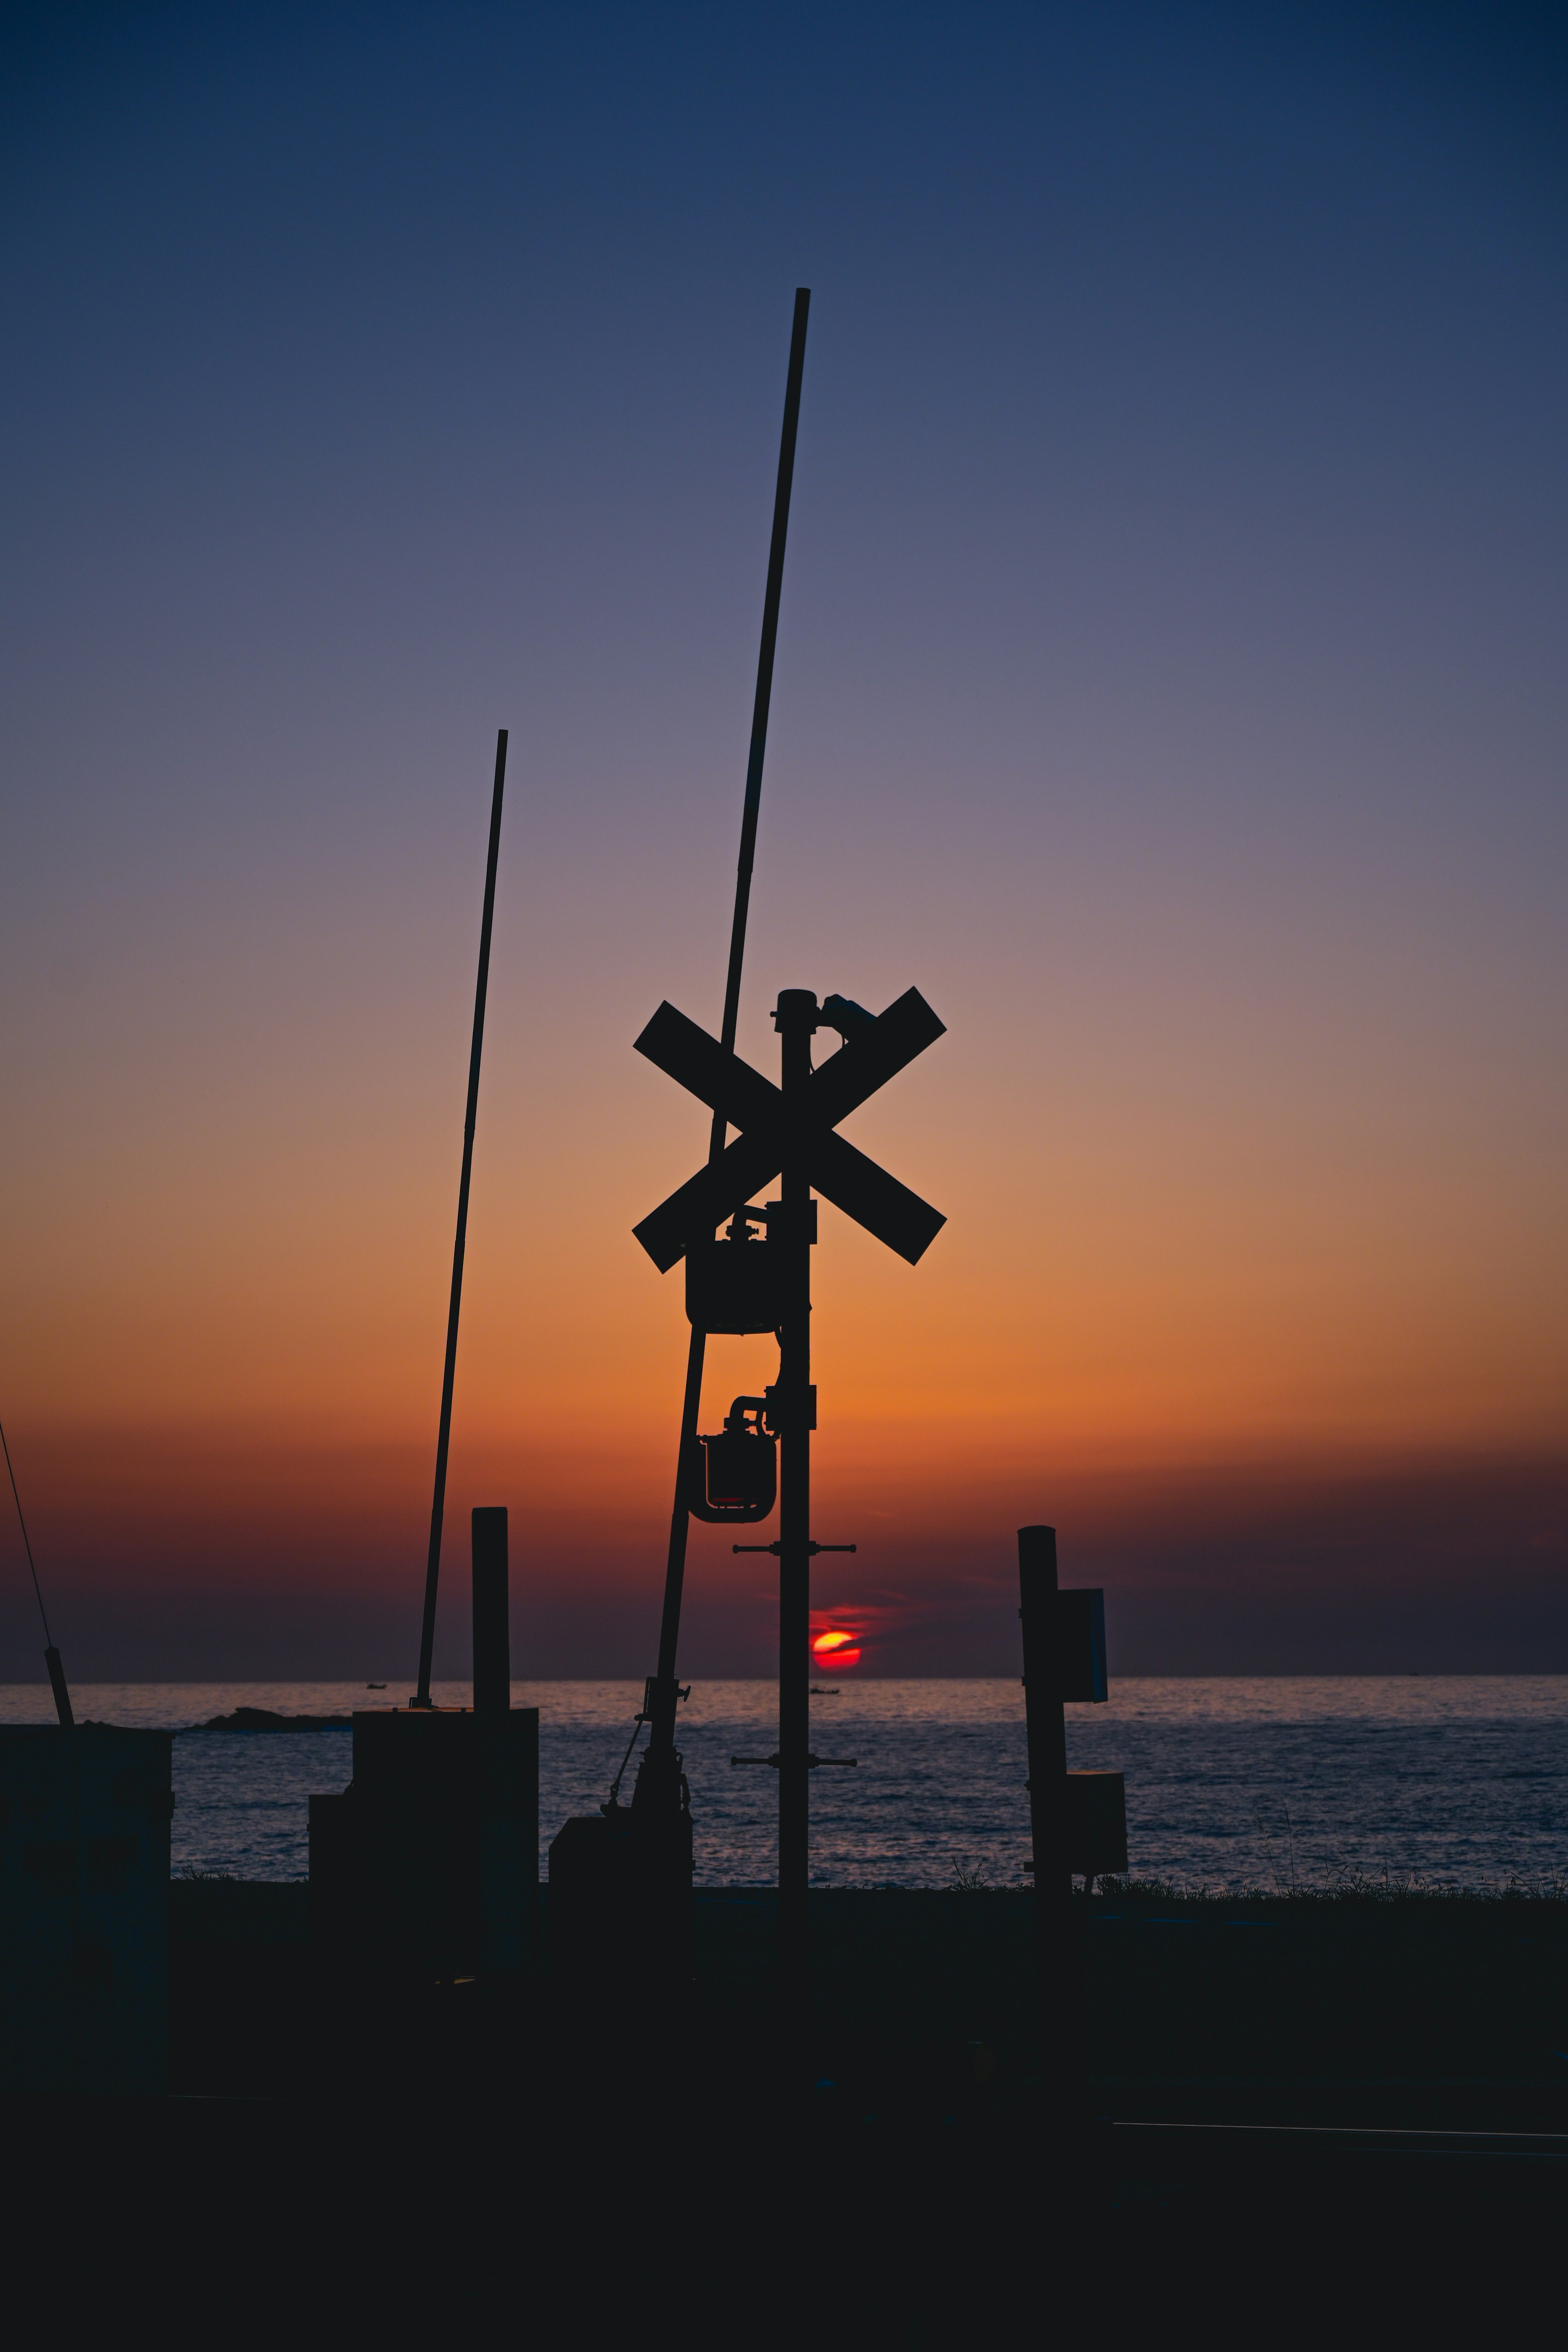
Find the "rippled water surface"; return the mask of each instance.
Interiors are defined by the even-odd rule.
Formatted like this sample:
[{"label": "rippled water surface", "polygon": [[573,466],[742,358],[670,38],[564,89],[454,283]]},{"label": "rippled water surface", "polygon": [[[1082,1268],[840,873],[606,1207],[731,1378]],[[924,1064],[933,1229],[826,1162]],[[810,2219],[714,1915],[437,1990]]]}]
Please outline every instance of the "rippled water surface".
[{"label": "rippled water surface", "polygon": [[[1568,1876],[1568,1677],[1124,1679],[1106,1706],[1068,1709],[1069,1762],[1125,1771],[1131,1859],[1135,1871],[1208,1885],[1312,1885],[1351,1870],[1471,1884]],[[814,1745],[818,1754],[858,1758],[855,1769],[819,1770],[813,1780],[813,1873],[818,1883],[946,1885],[957,1867],[1016,1884],[1029,1855],[1022,1692],[1016,1680],[846,1682],[836,1696],[813,1699]],[[190,1727],[243,1704],[287,1713],[342,1713],[387,1701],[359,1685],[84,1685],[74,1695],[79,1717],[174,1728],[174,1864],[278,1879],[306,1874],[306,1797],[350,1780],[352,1734],[345,1728],[295,1735],[234,1735]],[[775,1686],[758,1681],[695,1685],[680,1731],[693,1794],[699,1877],[710,1885],[769,1882],[775,1871],[776,1780],[767,1769],[731,1767],[731,1754],[764,1756],[775,1746]],[[515,1684],[514,1703],[541,1708],[542,1843],[569,1813],[592,1810],[603,1798],[631,1731],[641,1686],[628,1682]],[[51,1720],[47,1686],[0,1687],[0,1718]],[[467,1704],[468,1685],[437,1686],[441,1704]]]}]

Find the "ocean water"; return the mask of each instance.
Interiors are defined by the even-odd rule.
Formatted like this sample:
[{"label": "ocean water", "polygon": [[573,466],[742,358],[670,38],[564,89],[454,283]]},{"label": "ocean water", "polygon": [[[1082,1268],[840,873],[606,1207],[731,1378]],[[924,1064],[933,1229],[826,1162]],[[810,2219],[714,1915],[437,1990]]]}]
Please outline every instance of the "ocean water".
[{"label": "ocean water", "polygon": [[[1068,1708],[1069,1763],[1125,1772],[1131,1868],[1196,1888],[1317,1886],[1351,1874],[1476,1886],[1568,1880],[1568,1677],[1121,1679],[1104,1706]],[[1030,1853],[1022,1689],[1015,1680],[850,1681],[812,1701],[816,1753],[857,1759],[856,1766],[813,1775],[813,1878],[816,1884],[945,1886],[960,1869],[999,1885],[1020,1883]],[[351,1732],[237,1736],[195,1727],[241,1705],[327,1715],[406,1698],[340,1683],[82,1685],[73,1695],[79,1717],[175,1728],[174,1865],[281,1880],[306,1874],[308,1794],[342,1789],[351,1776]],[[680,1718],[702,1884],[769,1884],[776,1871],[776,1776],[763,1768],[731,1766],[731,1755],[766,1756],[776,1744],[776,1688],[765,1681],[697,1683]],[[513,1704],[541,1708],[541,1847],[566,1817],[601,1802],[632,1730],[641,1685],[627,1682],[516,1683]],[[0,1720],[52,1720],[47,1685],[0,1686]],[[440,1704],[467,1704],[468,1685],[437,1685]]]}]

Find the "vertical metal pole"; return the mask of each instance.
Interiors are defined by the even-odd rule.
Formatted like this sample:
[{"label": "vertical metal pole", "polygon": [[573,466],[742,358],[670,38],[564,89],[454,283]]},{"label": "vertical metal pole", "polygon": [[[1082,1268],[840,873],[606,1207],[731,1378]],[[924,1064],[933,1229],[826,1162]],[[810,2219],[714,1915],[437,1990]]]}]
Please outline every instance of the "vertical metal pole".
[{"label": "vertical metal pole", "polygon": [[1017,1530],[1028,1763],[1045,2073],[1062,2113],[1079,2085],[1083,2057],[1080,1974],[1072,1906],[1067,1830],[1067,1762],[1058,1621],[1056,1530],[1048,1526],[1031,1526]]},{"label": "vertical metal pole", "polygon": [[[748,765],[721,1037],[727,1050],[734,1045],[768,724],[802,386],[810,290],[796,289]],[[650,1757],[650,1789],[673,1788],[678,1644],[689,1523],[685,1482],[698,1421],[705,1353],[705,1336],[695,1328],[690,1333],[668,1544],[658,1669],[651,1690]],[[717,1160],[724,1150],[728,1123],[716,1112],[710,1130],[710,1159]],[[644,1776],[639,1772],[638,1796],[643,1794]]]},{"label": "vertical metal pole", "polygon": [[453,1392],[479,1074],[482,1047],[509,730],[500,730],[498,737],[458,1213],[428,1552],[417,1693],[410,1706],[427,1709],[431,1705],[430,1687]]},{"label": "vertical metal pole", "polygon": [[779,1949],[781,2001],[785,2032],[798,2036],[805,2027],[808,1982],[807,1900],[809,1826],[810,1300],[811,1199],[803,1102],[812,1076],[811,1040],[817,1024],[817,1000],[810,991],[781,991],[774,1017],[781,1037],[786,1143],[781,1187],[784,1234],[771,1234],[767,1245],[786,1248],[786,1315],[780,1332],[781,1360],[778,1388],[782,1416],[779,1542],[780,1588],[779,1704]]}]

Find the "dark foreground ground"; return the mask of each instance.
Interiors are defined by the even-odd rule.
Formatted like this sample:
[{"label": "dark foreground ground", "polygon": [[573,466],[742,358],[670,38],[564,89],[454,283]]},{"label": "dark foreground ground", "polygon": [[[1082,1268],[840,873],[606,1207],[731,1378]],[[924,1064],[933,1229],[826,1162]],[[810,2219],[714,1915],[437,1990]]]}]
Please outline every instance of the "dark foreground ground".
[{"label": "dark foreground ground", "polygon": [[63,2263],[79,2305],[151,2312],[175,2336],[493,2326],[570,2340],[949,2345],[1088,2329],[1121,2342],[1196,2334],[1231,2343],[1313,2316],[1319,2333],[1524,2324],[1560,2291],[1568,2221],[1568,1903],[1418,1898],[1187,1903],[1150,1896],[1096,1897],[1084,1916],[1088,2111],[1060,2119],[1036,1987],[1030,1895],[824,1891],[813,1895],[815,2013],[806,2061],[780,2080],[772,2013],[773,1898],[762,1890],[699,1896],[690,2007],[651,2034],[638,2021],[639,1955],[626,1951],[609,1995],[536,1978],[507,1998],[480,1984],[386,1987],[318,1965],[309,1945],[305,1889],[197,1881],[173,1889],[172,2099],[148,2109],[13,2108],[6,2139],[21,2161],[5,2223],[12,2276]]}]

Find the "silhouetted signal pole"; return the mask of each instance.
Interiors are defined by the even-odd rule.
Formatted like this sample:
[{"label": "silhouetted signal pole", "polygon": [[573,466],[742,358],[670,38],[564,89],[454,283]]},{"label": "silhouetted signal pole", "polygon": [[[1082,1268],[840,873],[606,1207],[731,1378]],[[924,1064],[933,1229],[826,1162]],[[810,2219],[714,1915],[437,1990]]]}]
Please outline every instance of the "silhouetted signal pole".
[{"label": "silhouetted signal pole", "polygon": [[[786,2019],[796,2027],[805,2014],[810,1770],[848,1759],[813,1757],[809,1742],[809,1562],[821,1550],[854,1548],[819,1545],[810,1536],[810,1435],[816,1417],[810,1375],[810,1252],[815,1234],[815,1189],[911,1264],[919,1262],[944,1217],[835,1132],[839,1123],[943,1033],[943,1025],[913,988],[878,1017],[839,997],[819,1007],[811,991],[782,991],[773,1015],[781,1041],[782,1085],[777,1087],[667,1003],[637,1039],[636,1048],[741,1131],[734,1140],[639,1223],[635,1235],[663,1272],[691,1252],[706,1254],[705,1295],[713,1301],[748,1289],[753,1253],[778,1307],[771,1318],[781,1349],[779,1380],[765,1398],[769,1431],[782,1442],[780,1538],[772,1545],[736,1545],[735,1550],[772,1552],[780,1562],[780,1741],[773,1758],[731,1759],[771,1763],[780,1773],[780,1959]],[[821,1067],[812,1067],[811,1037],[823,1024],[838,1030],[846,1042]],[[758,1210],[746,1205],[778,1176],[782,1198]],[[710,1322],[715,1329],[758,1329],[758,1322],[739,1317]],[[747,1237],[747,1224],[763,1224],[768,1238],[759,1244]],[[731,1239],[713,1243],[714,1229],[732,1220]]]},{"label": "silhouetted signal pole", "polygon": [[806,1150],[805,1103],[812,1076],[812,1040],[819,1022],[816,995],[808,991],[786,990],[780,992],[773,1018],[781,1039],[782,1089],[786,1141],[782,1174],[784,1319],[779,1329],[779,1422],[781,1446],[779,1519],[779,1932],[781,1990],[786,2008],[798,2008],[804,1993],[808,1950],[805,1910],[808,1876],[810,1740],[809,1705],[811,1351],[811,1251],[815,1216]]},{"label": "silhouetted signal pole", "polygon": [[[1089,2086],[1081,1934],[1073,1912],[1071,1879],[1075,1867],[1085,1874],[1085,1903],[1093,1876],[1104,1868],[1126,1868],[1124,1800],[1120,1774],[1068,1774],[1065,1705],[1106,1701],[1107,1688],[1104,1601],[1100,1588],[1059,1589],[1055,1528],[1036,1524],[1017,1530],[1030,1803],[1044,2057],[1047,2083],[1063,2119],[1080,2116]],[[1097,1789],[1112,1799],[1112,1817],[1089,1817],[1072,1800],[1092,1798]]]}]

